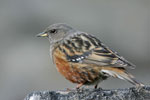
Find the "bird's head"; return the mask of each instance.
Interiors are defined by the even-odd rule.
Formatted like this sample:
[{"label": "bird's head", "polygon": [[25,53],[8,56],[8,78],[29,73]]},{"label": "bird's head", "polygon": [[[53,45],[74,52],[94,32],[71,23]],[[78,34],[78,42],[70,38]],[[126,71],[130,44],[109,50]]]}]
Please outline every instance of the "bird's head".
[{"label": "bird's head", "polygon": [[56,24],[50,25],[50,26],[46,28],[43,32],[38,34],[37,36],[40,37],[48,37],[50,42],[51,43],[55,43],[62,40],[70,34],[71,34],[76,31],[71,27],[63,23],[58,23]]}]

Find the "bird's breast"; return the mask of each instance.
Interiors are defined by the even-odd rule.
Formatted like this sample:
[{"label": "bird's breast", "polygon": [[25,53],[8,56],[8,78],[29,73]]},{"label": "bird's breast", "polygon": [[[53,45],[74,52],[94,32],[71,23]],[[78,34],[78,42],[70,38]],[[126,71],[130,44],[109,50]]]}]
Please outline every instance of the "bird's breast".
[{"label": "bird's breast", "polygon": [[99,71],[100,70],[96,69],[96,67],[85,64],[77,63],[69,62],[66,57],[65,53],[64,53],[58,48],[56,48],[53,52],[53,56],[54,62],[56,65],[58,71],[67,79],[74,83],[92,83],[98,79],[99,77]]}]

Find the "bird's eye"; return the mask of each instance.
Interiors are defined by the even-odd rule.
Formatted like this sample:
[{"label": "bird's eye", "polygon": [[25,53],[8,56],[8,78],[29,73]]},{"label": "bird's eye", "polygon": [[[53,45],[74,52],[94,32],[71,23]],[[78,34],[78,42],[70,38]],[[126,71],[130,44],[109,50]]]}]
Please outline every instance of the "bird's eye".
[{"label": "bird's eye", "polygon": [[56,29],[52,29],[51,31],[50,29],[50,33],[56,33]]}]

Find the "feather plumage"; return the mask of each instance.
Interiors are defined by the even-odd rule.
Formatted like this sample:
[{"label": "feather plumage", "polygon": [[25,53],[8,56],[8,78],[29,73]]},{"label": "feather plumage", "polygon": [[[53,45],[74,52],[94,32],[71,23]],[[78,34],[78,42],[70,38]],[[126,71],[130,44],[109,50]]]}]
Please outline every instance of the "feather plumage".
[{"label": "feather plumage", "polygon": [[[69,61],[76,62],[77,62],[87,63],[92,64],[90,63],[102,66],[107,66],[128,68],[134,69],[135,67],[135,65],[134,65],[121,56],[117,53],[113,51],[102,43],[102,42],[95,37],[86,33],[82,33],[82,32],[79,34],[77,34],[73,37],[72,37],[68,40],[64,40],[64,43],[63,43],[66,48],[63,49],[69,52],[67,54],[66,52]],[[69,41],[69,44],[66,43]],[[70,51],[73,51],[71,54]],[[67,44],[67,47],[66,45]],[[70,50],[67,50],[68,49]]]}]

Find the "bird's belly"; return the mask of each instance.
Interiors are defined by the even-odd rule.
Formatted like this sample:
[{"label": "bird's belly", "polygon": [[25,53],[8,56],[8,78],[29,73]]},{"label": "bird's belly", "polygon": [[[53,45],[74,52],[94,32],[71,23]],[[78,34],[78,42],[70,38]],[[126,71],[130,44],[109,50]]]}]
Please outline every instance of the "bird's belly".
[{"label": "bird's belly", "polygon": [[61,54],[57,52],[56,54],[55,52],[53,58],[56,65],[58,71],[67,79],[74,83],[78,83],[91,84],[100,79],[102,79],[103,76],[99,74],[101,73],[99,72],[100,70],[93,66],[89,66],[88,64],[84,64],[78,63],[69,62],[65,59],[65,55]]}]

